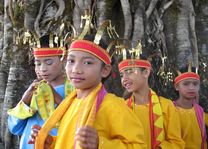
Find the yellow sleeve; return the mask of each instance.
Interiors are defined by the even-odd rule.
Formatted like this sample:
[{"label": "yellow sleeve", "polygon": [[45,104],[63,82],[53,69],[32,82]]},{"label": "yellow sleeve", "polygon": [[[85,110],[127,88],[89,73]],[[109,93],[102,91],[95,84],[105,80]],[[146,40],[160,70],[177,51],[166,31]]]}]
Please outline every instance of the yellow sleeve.
[{"label": "yellow sleeve", "polygon": [[95,124],[95,128],[98,130],[99,140],[99,149],[116,149],[114,148],[123,149],[146,149],[147,147],[144,135],[144,132],[143,127],[140,121],[133,112],[129,109],[125,103],[121,98],[115,99],[117,97],[110,94],[106,96],[96,116]]},{"label": "yellow sleeve", "polygon": [[183,149],[185,147],[185,143],[182,139],[181,132],[181,128],[180,123],[179,116],[174,105],[173,104],[171,100],[166,99],[162,98],[161,101],[162,108],[163,112],[164,122],[165,136],[165,140],[161,142],[160,147],[163,149]]},{"label": "yellow sleeve", "polygon": [[17,106],[12,109],[9,109],[7,112],[7,114],[15,117],[21,119],[25,119],[29,117],[32,117],[35,113],[37,111],[33,109],[28,106],[22,101],[20,101],[17,105]]}]

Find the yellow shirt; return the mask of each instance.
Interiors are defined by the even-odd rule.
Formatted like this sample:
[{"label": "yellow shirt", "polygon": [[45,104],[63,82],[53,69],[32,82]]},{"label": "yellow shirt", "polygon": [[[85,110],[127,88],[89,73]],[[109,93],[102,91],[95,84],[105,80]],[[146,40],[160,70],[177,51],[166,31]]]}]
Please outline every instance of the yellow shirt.
[{"label": "yellow shirt", "polygon": [[[164,97],[160,97],[160,100],[163,113],[164,124],[165,140],[162,141],[160,145],[161,148],[164,149],[183,149],[184,147],[184,142],[181,138],[180,125],[178,114],[177,115],[176,110],[171,100],[165,99]],[[151,149],[151,134],[150,129],[149,110],[149,104],[144,104],[146,105],[136,105],[135,107],[135,111],[134,111],[137,116],[142,123],[144,128],[146,141],[147,141],[147,148],[150,149]]]},{"label": "yellow shirt", "polygon": [[[186,109],[178,107],[177,108],[179,114],[181,125],[181,129],[182,137],[185,142],[185,149],[201,149],[201,145],[202,141],[201,132],[198,123],[196,115],[194,108],[194,107],[190,109]],[[205,147],[206,149],[206,145],[205,143]]]},{"label": "yellow shirt", "polygon": [[[112,94],[107,94],[104,99],[96,115],[96,118],[93,126],[97,129],[99,137],[99,149],[146,149],[146,143],[144,139],[144,133],[143,128],[141,122],[137,120],[137,118],[134,113],[130,110],[122,99]],[[75,99],[68,110],[67,110],[62,119],[59,127],[58,134],[55,145],[55,149],[63,149],[65,148],[70,149],[74,149],[74,137],[76,128],[76,124],[78,116],[78,108],[81,104],[85,104],[85,100]]]}]

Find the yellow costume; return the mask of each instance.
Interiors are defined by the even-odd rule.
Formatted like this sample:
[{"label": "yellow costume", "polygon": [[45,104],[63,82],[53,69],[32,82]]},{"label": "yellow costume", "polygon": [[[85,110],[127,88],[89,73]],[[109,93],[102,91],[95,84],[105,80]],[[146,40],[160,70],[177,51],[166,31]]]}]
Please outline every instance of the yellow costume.
[{"label": "yellow costume", "polygon": [[205,124],[208,128],[208,113],[204,112],[205,122]]},{"label": "yellow costume", "polygon": [[[162,111],[163,123],[164,135],[164,139],[162,136],[163,139],[159,145],[162,149],[180,149],[184,148],[184,143],[182,139],[181,140],[180,125],[179,118],[175,108],[173,104],[170,100],[168,100],[163,97],[159,97],[160,102]],[[149,102],[148,104],[142,105],[135,105],[134,111],[137,116],[142,123],[144,128],[146,141],[147,141],[147,148],[150,149],[151,149],[152,144],[151,143],[151,134],[150,117],[149,119],[150,111],[150,107]]]},{"label": "yellow costume", "polygon": [[[98,131],[99,139],[99,149],[143,149],[147,148],[145,140],[144,135],[143,127],[141,123],[130,109],[126,105],[124,101],[120,98],[112,94],[107,93],[104,97],[99,109],[96,114],[96,118],[95,116],[92,124],[93,117],[89,118],[93,110],[92,110],[94,106],[91,107],[91,110],[87,110],[90,100],[98,95],[98,91],[101,90],[101,83],[84,99],[76,99],[76,91],[66,98],[63,103],[59,106],[48,120],[38,134],[35,145],[36,149],[42,149],[44,142],[46,136],[44,136],[56,123],[61,118],[61,122],[55,144],[55,149],[60,149],[65,148],[70,149],[74,149],[74,145],[76,145],[74,138],[76,129],[80,127],[93,124],[91,125]],[[91,111],[87,114],[88,116],[84,119],[86,111]]]},{"label": "yellow costume", "polygon": [[[185,142],[185,149],[200,149],[201,147],[202,139],[201,135],[201,131],[198,123],[196,113],[194,107],[190,109],[186,109],[178,107],[177,108],[179,114],[181,125],[181,127],[182,137]],[[205,140],[204,149],[208,148]]]}]

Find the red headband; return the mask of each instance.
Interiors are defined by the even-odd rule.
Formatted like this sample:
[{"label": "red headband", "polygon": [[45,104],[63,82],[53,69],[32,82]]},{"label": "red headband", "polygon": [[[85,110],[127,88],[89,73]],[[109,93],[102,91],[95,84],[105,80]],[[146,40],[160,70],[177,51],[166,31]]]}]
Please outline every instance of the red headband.
[{"label": "red headband", "polygon": [[106,64],[111,64],[111,60],[110,55],[107,53],[108,52],[93,42],[87,40],[83,40],[79,39],[81,40],[75,40],[71,45],[69,51],[74,51],[74,50],[78,51],[82,51],[87,52],[95,56],[105,63]]},{"label": "red headband", "polygon": [[34,48],[34,49],[33,53],[35,57],[43,57],[54,56],[65,55],[65,48]]},{"label": "red headband", "polygon": [[134,59],[126,59],[128,60],[123,60],[123,61],[119,63],[118,68],[119,66],[119,71],[121,71],[126,68],[140,67],[141,68],[151,68],[151,66],[150,62],[146,60]]},{"label": "red headband", "polygon": [[174,85],[176,85],[180,82],[186,79],[193,79],[200,80],[200,79],[199,75],[193,72],[187,72],[183,73],[176,77],[174,81],[175,82]]}]

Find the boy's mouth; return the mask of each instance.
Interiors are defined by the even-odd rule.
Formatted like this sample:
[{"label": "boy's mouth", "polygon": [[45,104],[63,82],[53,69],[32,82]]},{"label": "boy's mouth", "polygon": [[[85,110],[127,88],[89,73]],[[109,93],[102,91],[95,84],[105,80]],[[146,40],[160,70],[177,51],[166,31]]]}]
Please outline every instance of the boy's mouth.
[{"label": "boy's mouth", "polygon": [[84,79],[85,78],[77,77],[70,77],[71,82],[72,80],[77,82],[78,81],[83,81]]},{"label": "boy's mouth", "polygon": [[124,86],[126,89],[130,88],[133,83],[125,83]]}]

